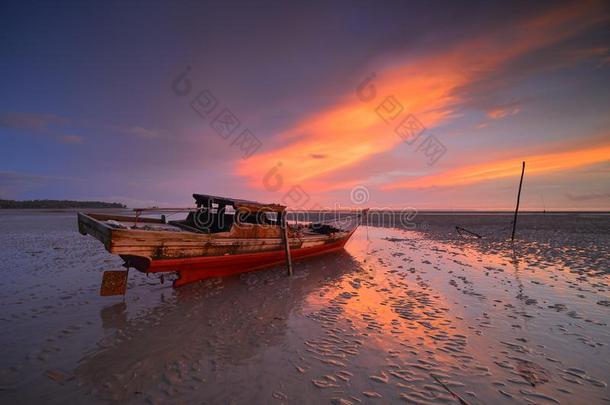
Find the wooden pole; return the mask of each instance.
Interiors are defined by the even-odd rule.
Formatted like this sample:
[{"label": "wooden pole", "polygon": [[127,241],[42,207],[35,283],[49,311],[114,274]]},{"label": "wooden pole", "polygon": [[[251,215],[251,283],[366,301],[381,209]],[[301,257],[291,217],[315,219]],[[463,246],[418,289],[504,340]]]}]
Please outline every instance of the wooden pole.
[{"label": "wooden pole", "polygon": [[520,180],[518,193],[516,206],[513,223],[512,233],[511,237],[511,241],[514,241],[516,226],[518,210],[519,209],[520,197],[521,192],[524,173],[525,167],[525,161],[523,161],[522,164],[522,171]]},{"label": "wooden pole", "polygon": [[287,267],[289,276],[293,276],[293,271],[292,267],[291,256],[289,241],[288,226],[286,217],[286,213],[285,211],[281,213],[282,217],[281,221],[282,233],[284,241],[286,258]]}]

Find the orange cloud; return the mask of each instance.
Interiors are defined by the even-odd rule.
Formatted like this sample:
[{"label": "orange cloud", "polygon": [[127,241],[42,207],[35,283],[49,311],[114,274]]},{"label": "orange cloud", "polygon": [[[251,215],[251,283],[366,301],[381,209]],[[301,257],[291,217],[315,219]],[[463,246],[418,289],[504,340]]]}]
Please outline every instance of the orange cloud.
[{"label": "orange cloud", "polygon": [[[375,111],[375,105],[363,103],[357,100],[345,103],[307,119],[281,136],[297,140],[285,147],[263,154],[256,155],[244,162],[239,169],[239,174],[260,177],[278,161],[282,162],[285,176],[298,183],[327,174],[358,162],[370,156],[390,149],[401,142],[401,138],[393,132],[394,127],[408,112],[417,114],[418,119],[428,125],[432,126],[442,121],[449,112],[440,109],[446,105],[448,96],[444,93],[458,82],[458,78],[431,74],[426,77],[422,75],[414,80],[404,80],[400,83],[378,86],[378,93],[391,96],[390,89],[394,88],[394,93],[402,105],[403,115],[392,125],[386,124]],[[414,94],[408,96],[407,91]],[[380,102],[384,98],[378,97]]]},{"label": "orange cloud", "polygon": [[526,161],[526,175],[528,176],[560,171],[610,161],[610,144],[591,148],[553,153],[527,156],[522,159],[511,159],[466,166],[438,174],[385,185],[382,189],[397,189],[402,188],[407,189],[466,185],[488,180],[509,177],[516,177],[520,175],[521,165],[522,160]]},{"label": "orange cloud", "polygon": [[[374,101],[362,102],[352,92],[335,106],[306,118],[278,136],[283,146],[265,153],[259,153],[238,165],[236,174],[250,178],[253,186],[260,187],[262,178],[277,162],[282,162],[282,176],[293,184],[316,185],[317,190],[335,188],[335,184],[325,185],[321,178],[348,169],[372,156],[392,149],[404,141],[393,131],[407,114],[412,114],[428,128],[434,127],[446,121],[455,115],[454,107],[462,102],[459,90],[467,87],[504,64],[531,51],[556,43],[585,29],[607,17],[599,11],[601,3],[589,2],[567,6],[486,35],[480,39],[464,42],[444,52],[401,62],[384,69],[373,82],[377,95]],[[389,95],[401,104],[390,106],[385,110],[391,112],[400,110],[401,114],[388,124],[375,112]],[[492,118],[515,114],[518,110],[513,109],[508,111],[495,111],[490,113]]]},{"label": "orange cloud", "polygon": [[502,107],[494,109],[488,112],[487,115],[491,118],[496,120],[499,119],[509,116],[515,115],[519,113],[521,111],[520,107],[512,106],[508,106],[510,107]]}]

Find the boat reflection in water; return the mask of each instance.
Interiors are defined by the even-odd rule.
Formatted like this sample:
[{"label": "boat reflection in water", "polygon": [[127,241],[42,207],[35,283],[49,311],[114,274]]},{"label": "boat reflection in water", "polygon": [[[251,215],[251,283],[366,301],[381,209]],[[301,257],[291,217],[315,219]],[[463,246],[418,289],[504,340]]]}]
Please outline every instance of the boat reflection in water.
[{"label": "boat reflection in water", "polygon": [[235,384],[248,380],[248,384],[262,384],[269,377],[269,384],[276,383],[271,376],[260,375],[260,370],[277,370],[278,376],[296,371],[294,365],[279,348],[285,346],[301,347],[309,320],[298,316],[293,320],[293,314],[300,312],[308,296],[318,294],[320,290],[341,281],[345,274],[359,269],[359,264],[345,250],[298,263],[295,276],[290,278],[280,269],[244,274],[239,277],[215,278],[174,290],[172,298],[141,315],[122,323],[126,312],[123,302],[104,308],[100,313],[104,327],[116,327],[116,331],[98,343],[99,349],[82,359],[75,373],[83,390],[103,400],[147,399],[153,402],[166,400],[171,396],[172,400],[226,399],[228,384],[232,386],[232,396],[240,396]]}]

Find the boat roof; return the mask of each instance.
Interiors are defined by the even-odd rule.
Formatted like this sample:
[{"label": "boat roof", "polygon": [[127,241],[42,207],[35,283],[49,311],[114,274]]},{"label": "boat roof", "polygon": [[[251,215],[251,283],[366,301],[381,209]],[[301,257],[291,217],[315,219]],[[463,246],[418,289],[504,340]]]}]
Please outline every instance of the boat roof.
[{"label": "boat roof", "polygon": [[280,204],[270,203],[271,204],[260,203],[255,201],[225,197],[203,194],[194,193],[193,197],[196,201],[197,206],[209,206],[213,203],[221,205],[232,205],[237,209],[242,208],[251,211],[265,211],[280,212],[285,210],[286,206]]}]

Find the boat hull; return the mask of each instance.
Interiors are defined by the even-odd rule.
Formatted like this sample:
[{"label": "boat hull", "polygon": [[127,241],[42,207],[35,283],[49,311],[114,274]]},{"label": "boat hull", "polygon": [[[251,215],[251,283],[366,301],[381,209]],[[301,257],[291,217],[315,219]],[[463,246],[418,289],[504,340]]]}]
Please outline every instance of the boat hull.
[{"label": "boat hull", "polygon": [[[284,249],[264,252],[240,254],[236,255],[210,256],[153,260],[147,258],[125,255],[121,255],[127,264],[141,271],[150,273],[177,272],[180,277],[174,281],[173,287],[178,287],[190,283],[212,277],[222,277],[247,272],[255,271],[286,262],[286,255]],[[292,261],[315,256],[343,249],[350,237],[351,232],[348,236],[326,244],[291,250]]]},{"label": "boat hull", "polygon": [[[131,217],[78,213],[78,224],[80,233],[84,235],[89,234],[102,242],[108,252],[119,255],[125,262],[125,266],[147,273],[177,272],[179,276],[174,283],[175,287],[211,277],[227,276],[261,269],[286,262],[285,243],[280,235],[280,228],[275,226],[255,226],[243,224],[239,227],[233,227],[230,232],[210,233],[178,232],[162,221],[149,218],[139,218],[140,223],[144,222],[145,226],[137,227],[136,219]],[[343,231],[327,234],[302,232],[290,228],[287,240],[293,261],[342,249],[354,232],[355,228],[350,231]],[[123,226],[116,228],[118,220]]]}]

